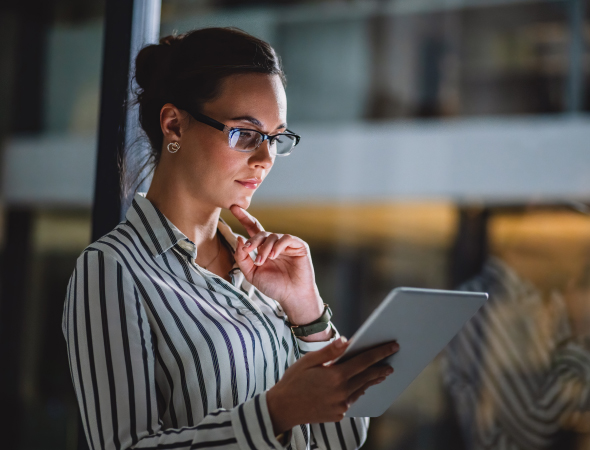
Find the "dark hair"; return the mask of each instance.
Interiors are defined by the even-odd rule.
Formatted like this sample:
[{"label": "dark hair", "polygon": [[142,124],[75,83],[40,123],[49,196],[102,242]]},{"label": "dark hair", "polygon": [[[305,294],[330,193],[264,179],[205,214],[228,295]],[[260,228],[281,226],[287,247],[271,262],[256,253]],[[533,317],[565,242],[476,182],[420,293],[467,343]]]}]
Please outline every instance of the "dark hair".
[{"label": "dark hair", "polygon": [[[286,81],[279,56],[269,44],[235,27],[198,29],[178,35],[171,35],[161,38],[158,44],[148,45],[140,50],[135,61],[135,79],[138,87],[134,92],[135,98],[130,105],[139,104],[139,123],[149,141],[150,150],[148,155],[132,155],[133,144],[125,150],[120,169],[122,198],[138,187],[144,181],[159,162],[163,141],[163,136],[160,125],[160,111],[164,104],[171,103],[181,109],[190,106],[199,110],[203,104],[216,98],[219,93],[223,79],[230,75],[244,73],[278,74],[284,86]],[[138,167],[137,173],[129,174],[129,166]],[[138,157],[146,159],[142,163],[134,164]],[[149,168],[148,173],[138,182],[139,177]]]}]

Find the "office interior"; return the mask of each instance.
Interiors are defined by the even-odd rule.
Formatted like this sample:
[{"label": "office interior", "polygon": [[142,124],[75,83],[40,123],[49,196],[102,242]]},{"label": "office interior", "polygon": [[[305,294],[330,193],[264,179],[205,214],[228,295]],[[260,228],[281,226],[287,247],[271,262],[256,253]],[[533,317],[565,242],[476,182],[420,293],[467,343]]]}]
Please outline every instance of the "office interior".
[{"label": "office interior", "polygon": [[[520,380],[501,396],[482,381],[477,387],[453,385],[448,353],[439,355],[382,416],[371,420],[366,450],[447,450],[485,448],[527,448],[525,444],[503,447],[501,430],[495,436],[490,424],[512,416],[504,411],[520,401],[520,385],[550,369],[547,362],[528,357],[537,351],[537,336],[548,341],[549,354],[562,343],[554,338],[590,343],[590,0],[161,0],[159,7],[159,37],[208,26],[236,26],[269,42],[281,57],[287,77],[288,125],[303,137],[290,157],[279,159],[249,209],[267,230],[296,235],[309,242],[321,297],[331,306],[339,332],[349,338],[393,287],[404,286],[454,290],[485,273],[490,264],[500,264],[523,289],[507,292],[513,302],[498,306],[497,316],[515,331],[508,338],[488,336],[472,344],[487,356],[486,363],[504,380],[514,376]],[[2,448],[29,450],[80,449],[79,413],[71,381],[61,323],[67,283],[78,255],[91,241],[97,170],[107,0],[45,0],[0,5],[0,243],[2,267],[0,281],[0,389],[4,406]],[[563,413],[546,416],[548,403],[531,401],[528,411],[554,430],[537,448],[590,450],[590,364],[590,345],[582,346],[579,367],[561,381]],[[474,426],[493,438],[484,446],[471,438]],[[473,405],[462,403],[456,389],[474,389]],[[245,233],[226,211],[222,215],[235,230]],[[516,419],[514,434],[531,432]],[[466,427],[465,416],[471,414],[476,422]],[[145,140],[135,142],[140,152]]]}]

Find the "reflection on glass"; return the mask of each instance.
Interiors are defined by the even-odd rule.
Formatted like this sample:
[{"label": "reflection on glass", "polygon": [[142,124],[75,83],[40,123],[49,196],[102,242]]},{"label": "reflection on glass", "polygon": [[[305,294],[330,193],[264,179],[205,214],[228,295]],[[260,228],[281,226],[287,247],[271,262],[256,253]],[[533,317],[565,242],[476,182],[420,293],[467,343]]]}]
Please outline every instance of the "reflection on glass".
[{"label": "reflection on glass", "polygon": [[576,212],[525,211],[520,213],[500,214],[493,217],[489,226],[491,253],[479,274],[459,287],[464,290],[483,291],[490,293],[489,300],[446,349],[443,367],[444,381],[452,399],[468,449],[552,449],[581,448],[590,430],[590,217]]}]

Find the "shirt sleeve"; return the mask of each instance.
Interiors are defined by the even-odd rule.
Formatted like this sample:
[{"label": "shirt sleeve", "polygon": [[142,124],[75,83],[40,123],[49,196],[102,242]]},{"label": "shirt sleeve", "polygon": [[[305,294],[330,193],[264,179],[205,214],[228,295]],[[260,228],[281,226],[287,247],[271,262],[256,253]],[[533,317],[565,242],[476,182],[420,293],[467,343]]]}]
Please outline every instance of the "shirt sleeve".
[{"label": "shirt sleeve", "polygon": [[[345,418],[339,422],[329,423],[310,424],[311,436],[311,449],[344,450],[358,449],[363,445],[366,440],[369,423],[369,417]],[[297,342],[301,356],[314,350],[315,351],[319,350],[332,342],[341,336],[338,331],[331,321],[330,325],[334,331],[333,337],[327,341],[313,342],[307,342],[297,338]]]},{"label": "shirt sleeve", "polygon": [[208,414],[195,426],[164,430],[158,412],[155,377],[155,359],[148,318],[132,275],[126,266],[102,251],[87,249],[78,259],[68,284],[62,319],[62,329],[66,342],[71,375],[87,440],[91,449],[140,449],[173,448],[178,450],[207,448],[252,450],[285,448],[275,438],[266,400],[266,391],[231,409],[219,409]]},{"label": "shirt sleeve", "polygon": [[338,331],[331,321],[329,324],[333,331],[333,336],[329,340],[323,341],[310,342],[302,340],[298,336],[296,340],[298,348],[301,355],[303,355],[311,351],[315,351],[320,349],[324,347],[340,337],[340,335]]}]

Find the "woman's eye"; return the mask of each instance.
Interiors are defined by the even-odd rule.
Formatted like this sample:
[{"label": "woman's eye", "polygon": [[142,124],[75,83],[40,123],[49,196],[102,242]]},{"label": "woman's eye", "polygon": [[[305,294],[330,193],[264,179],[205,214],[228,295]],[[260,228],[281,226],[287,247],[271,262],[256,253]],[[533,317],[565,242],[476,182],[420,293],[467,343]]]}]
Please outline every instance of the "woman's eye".
[{"label": "woman's eye", "polygon": [[230,147],[235,148],[241,150],[251,151],[258,147],[261,137],[256,131],[248,130],[236,129],[230,137]]},{"label": "woman's eye", "polygon": [[239,138],[242,139],[251,139],[254,135],[255,133],[245,130],[240,130],[239,134]]}]

